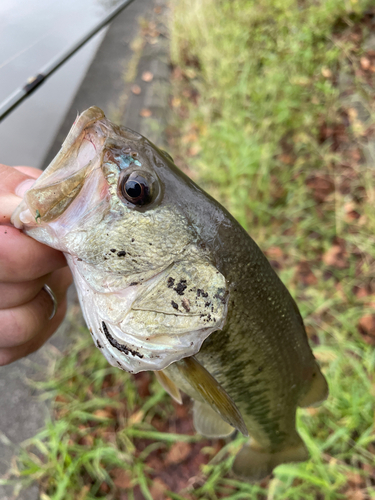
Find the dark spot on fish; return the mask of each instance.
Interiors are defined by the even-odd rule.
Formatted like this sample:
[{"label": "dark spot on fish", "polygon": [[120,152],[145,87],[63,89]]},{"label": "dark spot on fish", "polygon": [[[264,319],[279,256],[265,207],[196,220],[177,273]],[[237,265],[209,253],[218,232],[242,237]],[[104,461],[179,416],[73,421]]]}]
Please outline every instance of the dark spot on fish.
[{"label": "dark spot on fish", "polygon": [[193,346],[194,344],[193,340],[190,344],[190,346]]},{"label": "dark spot on fish", "polygon": [[204,290],[202,289],[197,289],[197,295],[198,297],[203,296],[201,297],[206,298],[208,297],[208,293],[204,292]]},{"label": "dark spot on fish", "polygon": [[131,242],[134,242],[136,240],[133,238],[132,237]]},{"label": "dark spot on fish", "polygon": [[172,300],[171,303],[172,307],[177,310],[178,310],[178,304]]},{"label": "dark spot on fish", "polygon": [[116,252],[116,249],[110,249],[111,252],[114,253]]},{"label": "dark spot on fish", "polygon": [[136,263],[137,263],[137,260],[133,259],[131,260]]},{"label": "dark spot on fish", "polygon": [[168,288],[174,287],[173,286],[175,282],[175,279],[171,277],[169,277],[167,281],[167,284]]},{"label": "dark spot on fish", "polygon": [[133,356],[138,356],[139,358],[143,358],[143,355],[139,353],[135,350],[133,350],[120,343],[115,339],[112,336],[109,332],[107,327],[103,320],[102,322],[102,326],[104,333],[110,344],[118,350],[126,354],[127,356],[130,352]]},{"label": "dark spot on fish", "polygon": [[186,280],[181,279],[179,283],[178,283],[174,289],[178,295],[184,295],[184,291],[185,291],[187,287],[186,282]]},{"label": "dark spot on fish", "polygon": [[209,307],[211,303],[210,301],[209,301],[205,303],[205,307]]},{"label": "dark spot on fish", "polygon": [[83,260],[80,258],[78,258],[77,261],[80,262]]},{"label": "dark spot on fish", "polygon": [[117,256],[120,257],[124,257],[126,254],[127,253],[123,250],[118,252],[117,251]]},{"label": "dark spot on fish", "polygon": [[131,285],[129,286],[133,286],[138,285],[138,282],[133,282],[129,284]]},{"label": "dark spot on fish", "polygon": [[152,243],[149,243],[150,246],[152,246]]},{"label": "dark spot on fish", "polygon": [[97,339],[96,344],[99,349],[100,349],[104,348],[103,347]]},{"label": "dark spot on fish", "polygon": [[227,291],[223,288],[219,288],[217,292],[214,296],[214,298],[216,298],[220,300],[222,304],[225,304],[225,300],[227,295]]}]

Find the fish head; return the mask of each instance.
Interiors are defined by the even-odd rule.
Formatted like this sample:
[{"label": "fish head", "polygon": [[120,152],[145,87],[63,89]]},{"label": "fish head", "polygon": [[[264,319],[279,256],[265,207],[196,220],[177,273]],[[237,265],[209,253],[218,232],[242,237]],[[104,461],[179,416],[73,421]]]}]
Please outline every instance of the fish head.
[{"label": "fish head", "polygon": [[13,224],[38,241],[64,252],[73,275],[85,319],[96,344],[111,364],[133,373],[146,370],[160,370],[174,362],[198,352],[203,342],[212,332],[222,329],[227,315],[228,289],[226,279],[217,269],[213,255],[206,243],[208,226],[201,223],[207,198],[191,180],[179,171],[168,154],[160,150],[137,132],[111,123],[99,108],[92,107],[78,116],[56,157],[25,195],[23,200],[12,216]]}]

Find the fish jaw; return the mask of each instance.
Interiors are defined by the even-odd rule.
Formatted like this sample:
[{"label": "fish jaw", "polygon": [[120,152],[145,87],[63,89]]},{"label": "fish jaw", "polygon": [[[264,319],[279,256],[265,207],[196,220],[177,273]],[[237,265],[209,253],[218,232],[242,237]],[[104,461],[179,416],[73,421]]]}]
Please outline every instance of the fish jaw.
[{"label": "fish jaw", "polygon": [[[98,292],[85,278],[78,260],[66,253],[68,264],[73,274],[82,310],[88,327],[96,345],[111,364],[131,373],[149,370],[155,371],[160,370],[181,359],[196,354],[200,349],[204,340],[213,332],[223,328],[227,314],[228,294],[223,294],[225,278],[217,272],[215,268],[204,263],[196,266],[196,274],[212,276],[210,287],[206,288],[205,296],[196,309],[175,313],[174,307],[166,299],[165,311],[151,310],[148,306],[151,295],[161,295],[164,288],[172,296],[177,293],[168,286],[171,275],[177,272],[176,265],[172,265],[138,284],[118,285],[117,289],[105,289],[105,284]],[[204,309],[208,299],[215,312],[215,317],[209,321]],[[200,298],[201,285],[191,282],[191,293],[195,293]],[[189,284],[189,277],[184,275]],[[187,298],[181,297],[181,302]],[[195,279],[192,273],[191,280]]]},{"label": "fish jaw", "polygon": [[[85,196],[79,196],[91,202],[89,204],[85,203],[85,212],[96,205],[108,195],[105,182],[101,170],[103,150],[108,134],[104,113],[98,108],[94,107],[87,110],[79,116],[73,125],[58,154],[48,167],[25,194],[24,199],[12,215],[11,221],[16,228],[21,229],[34,238],[54,248],[65,251],[61,246],[61,234],[60,227],[64,225],[63,217],[76,221],[83,210],[77,210],[79,203],[71,210],[72,206],[83,189]],[[59,237],[57,237],[53,221],[59,220]],[[72,223],[65,229],[71,229]],[[93,183],[92,177],[97,178]]]}]

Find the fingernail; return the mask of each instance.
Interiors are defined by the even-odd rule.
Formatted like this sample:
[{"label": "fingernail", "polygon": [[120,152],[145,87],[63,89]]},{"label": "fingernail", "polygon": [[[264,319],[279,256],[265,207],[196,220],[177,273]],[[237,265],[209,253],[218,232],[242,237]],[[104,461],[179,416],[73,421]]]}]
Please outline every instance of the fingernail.
[{"label": "fingernail", "polygon": [[26,179],[26,180],[22,182],[17,186],[15,190],[15,194],[20,197],[23,198],[26,191],[27,191],[32,187],[35,182],[35,179]]}]

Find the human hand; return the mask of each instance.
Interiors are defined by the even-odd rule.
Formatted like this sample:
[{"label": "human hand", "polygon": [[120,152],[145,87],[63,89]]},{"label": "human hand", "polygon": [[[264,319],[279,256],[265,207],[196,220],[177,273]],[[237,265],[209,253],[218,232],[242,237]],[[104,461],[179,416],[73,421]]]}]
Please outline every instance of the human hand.
[{"label": "human hand", "polygon": [[[12,213],[21,201],[24,193],[43,171],[30,167],[10,167],[0,164],[0,366],[6,365],[39,349],[56,330],[64,318],[66,311],[66,292],[72,281],[71,274],[63,254],[34,240],[11,225],[10,220]],[[51,288],[57,300],[56,314],[49,320],[54,308],[52,299],[43,287],[46,283]]]}]

